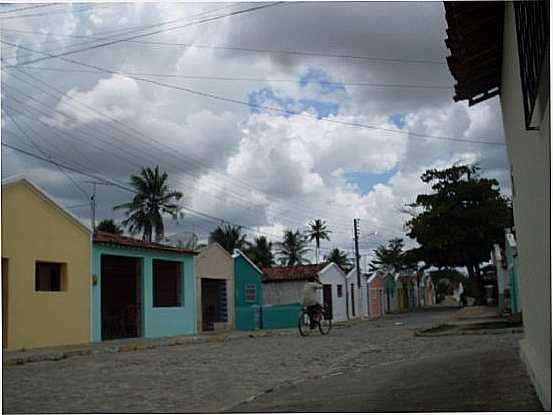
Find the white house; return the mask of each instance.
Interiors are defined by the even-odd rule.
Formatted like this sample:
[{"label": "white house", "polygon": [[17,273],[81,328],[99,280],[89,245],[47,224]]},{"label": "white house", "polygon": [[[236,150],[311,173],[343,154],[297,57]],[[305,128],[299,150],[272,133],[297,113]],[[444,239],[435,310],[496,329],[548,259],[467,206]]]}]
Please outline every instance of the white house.
[{"label": "white house", "polygon": [[302,303],[303,299],[303,290],[305,283],[312,278],[316,278],[324,285],[321,294],[320,303],[326,305],[332,312],[332,317],[334,321],[343,321],[348,319],[347,308],[347,300],[348,292],[346,275],[335,263],[324,263],[315,265],[305,265],[263,268],[263,304],[268,305],[281,305]]},{"label": "white house", "polygon": [[350,318],[355,318],[368,317],[368,296],[367,275],[362,273],[360,276],[360,287],[358,286],[357,273],[357,268],[353,268],[347,275],[349,295],[348,300],[348,310]]},{"label": "white house", "polygon": [[517,234],[520,293],[525,336],[520,345],[521,356],[546,412],[551,410],[551,234],[551,186],[550,87],[550,33],[549,29],[550,1],[482,2],[478,3],[444,2],[448,27],[446,45],[452,51],[447,63],[456,82],[454,101],[467,100],[471,106],[499,94],[508,156],[511,164],[512,190],[515,226]]},{"label": "white house", "polygon": [[323,301],[328,304],[328,299],[331,299],[331,306],[333,318],[334,321],[344,321],[348,319],[347,305],[351,295],[349,287],[347,287],[348,282],[347,277],[340,267],[333,263],[329,263],[318,273],[319,277],[319,281],[323,284]]}]

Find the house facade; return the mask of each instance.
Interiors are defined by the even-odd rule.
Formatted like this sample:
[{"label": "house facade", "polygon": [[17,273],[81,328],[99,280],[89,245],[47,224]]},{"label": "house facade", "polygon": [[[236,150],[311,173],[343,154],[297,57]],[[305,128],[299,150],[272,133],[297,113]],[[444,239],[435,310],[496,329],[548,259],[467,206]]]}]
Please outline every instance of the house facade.
[{"label": "house facade", "polygon": [[257,330],[262,328],[262,303],[263,299],[262,272],[242,251],[236,249],[233,254],[234,266],[235,296],[235,327],[239,330]]},{"label": "house facade", "polygon": [[398,312],[398,299],[395,275],[390,272],[385,272],[384,283],[384,313],[393,313]]},{"label": "house facade", "polygon": [[385,311],[385,302],[384,279],[385,274],[381,271],[376,271],[369,277],[367,281],[369,296],[369,306],[370,310],[369,317],[374,320],[383,316]]},{"label": "house facade", "polygon": [[235,300],[234,261],[231,255],[218,243],[211,243],[196,256],[196,281],[197,303],[197,327],[199,332],[206,332],[222,330],[232,330],[235,326]]},{"label": "house facade", "polygon": [[350,318],[363,318],[368,316],[369,300],[368,296],[367,275],[363,273],[361,273],[359,282],[357,278],[357,270],[355,266],[347,275],[349,295],[348,300],[348,311]]},{"label": "house facade", "polygon": [[522,358],[545,410],[551,411],[551,220],[551,191],[550,81],[549,28],[550,2],[541,0],[528,2],[485,2],[468,4],[460,2],[444,2],[449,35],[446,44],[452,53],[447,62],[456,81],[454,101],[466,100],[473,105],[499,94],[508,156],[511,166],[513,210],[517,239],[517,250],[519,271],[518,280],[525,335],[520,344]]},{"label": "house facade", "polygon": [[90,309],[91,281],[90,266],[91,234],[89,229],[56,202],[53,198],[26,178],[15,178],[2,181],[2,251],[3,349],[8,350],[85,343],[91,340],[91,313]]},{"label": "house facade", "polygon": [[158,244],[102,232],[96,232],[93,239],[92,260],[92,341],[97,342],[110,339],[137,337],[159,337],[192,334],[196,334],[197,307],[196,280],[194,258],[196,252],[190,249]]},{"label": "house facade", "polygon": [[499,244],[494,244],[491,253],[491,261],[495,268],[497,283],[498,306],[500,313],[507,313],[510,309],[510,305],[508,302],[510,297],[509,278],[509,273],[507,267],[507,262],[505,257],[505,253],[501,248]]},{"label": "house facade", "polygon": [[355,316],[347,311],[349,305],[349,312],[353,309],[358,311],[358,304],[355,304],[356,298],[355,288],[356,286],[356,281],[348,280],[346,275],[340,267],[334,263],[330,263],[318,272],[319,280],[323,285],[322,296],[322,302],[329,311],[330,309],[333,321],[345,321]]}]

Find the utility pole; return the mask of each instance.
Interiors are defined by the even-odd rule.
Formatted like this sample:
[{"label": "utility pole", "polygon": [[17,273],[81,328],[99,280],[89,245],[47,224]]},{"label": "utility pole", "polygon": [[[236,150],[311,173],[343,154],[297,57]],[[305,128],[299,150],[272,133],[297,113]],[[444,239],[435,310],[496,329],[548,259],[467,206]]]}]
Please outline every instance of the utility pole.
[{"label": "utility pole", "polygon": [[357,283],[359,289],[361,286],[361,272],[360,267],[359,246],[359,228],[358,230],[359,223],[359,219],[355,219],[353,220],[354,226],[354,231],[355,253],[356,266],[357,274]]},{"label": "utility pole", "polygon": [[91,225],[92,231],[94,234],[96,227],[96,199],[95,201],[96,193],[96,188],[97,182],[90,182],[93,186],[93,190],[92,194],[90,198],[91,212]]}]

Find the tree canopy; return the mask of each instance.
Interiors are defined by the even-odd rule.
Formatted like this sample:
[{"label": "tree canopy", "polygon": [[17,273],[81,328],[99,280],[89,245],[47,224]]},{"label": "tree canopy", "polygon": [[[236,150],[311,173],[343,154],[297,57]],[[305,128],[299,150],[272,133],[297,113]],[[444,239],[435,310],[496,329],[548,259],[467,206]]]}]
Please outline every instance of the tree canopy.
[{"label": "tree canopy", "polygon": [[117,235],[121,235],[124,231],[123,228],[112,219],[105,219],[101,221],[100,221],[96,227],[97,232],[98,231],[105,232]]},{"label": "tree canopy", "polygon": [[272,242],[268,241],[265,236],[260,236],[255,238],[253,243],[249,243],[246,249],[246,253],[251,260],[260,268],[265,267],[271,267],[274,263],[274,259],[272,251]]},{"label": "tree canopy", "polygon": [[284,233],[283,241],[277,244],[278,249],[277,253],[279,256],[279,260],[282,265],[291,266],[304,264],[309,262],[304,256],[309,252],[309,248],[307,248],[307,237],[298,230],[294,231],[290,230],[285,230]]},{"label": "tree canopy", "polygon": [[326,222],[320,219],[317,219],[309,223],[309,228],[307,232],[307,237],[309,241],[315,240],[316,244],[316,261],[318,264],[319,257],[320,241],[325,239],[330,241],[329,235],[331,231],[327,229]]},{"label": "tree canopy", "polygon": [[232,255],[236,249],[244,250],[247,246],[246,235],[242,233],[242,229],[240,226],[228,224],[222,225],[224,226],[219,226],[214,230],[210,233],[208,239],[209,243],[217,242],[228,252]]},{"label": "tree canopy", "polygon": [[337,265],[345,272],[347,272],[351,269],[353,265],[353,261],[349,258],[346,251],[343,251],[338,248],[333,248],[330,252],[325,258],[326,261],[335,263]]},{"label": "tree canopy", "polygon": [[408,261],[411,261],[411,257],[407,257],[404,252],[403,246],[404,244],[403,239],[399,238],[388,240],[387,244],[381,244],[373,251],[376,258],[372,260],[369,266],[371,271],[384,270],[390,270],[398,272],[408,267]]},{"label": "tree canopy", "polygon": [[421,176],[422,182],[431,184],[432,193],[418,195],[415,203],[409,206],[419,213],[406,223],[409,237],[414,238],[419,244],[418,252],[427,265],[440,268],[449,267],[466,267],[470,278],[480,279],[480,263],[489,259],[489,254],[494,243],[502,241],[504,237],[504,228],[512,226],[513,222],[510,200],[501,195],[497,180],[480,177],[478,165],[460,165],[441,170],[428,170]]},{"label": "tree canopy", "polygon": [[173,202],[182,199],[182,193],[174,190],[170,190],[167,183],[168,177],[166,172],[160,173],[158,165],[155,169],[147,168],[142,168],[139,175],[131,175],[130,180],[130,184],[134,190],[134,196],[131,202],[125,203],[114,207],[114,210],[125,209],[127,218],[121,223],[129,229],[130,234],[143,233],[142,239],[151,243],[154,232],[156,241],[160,241],[164,236],[165,229],[162,214],[168,214],[176,218],[178,211],[178,206]]}]

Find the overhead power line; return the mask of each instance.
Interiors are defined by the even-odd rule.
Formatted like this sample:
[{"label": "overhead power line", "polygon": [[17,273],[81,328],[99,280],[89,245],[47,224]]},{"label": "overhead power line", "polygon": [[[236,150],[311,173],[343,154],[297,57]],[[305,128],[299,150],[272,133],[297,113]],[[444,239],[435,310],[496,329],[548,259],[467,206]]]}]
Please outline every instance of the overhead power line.
[{"label": "overhead power line", "polygon": [[63,52],[57,54],[45,56],[41,58],[32,59],[15,65],[13,66],[21,66],[46,60],[54,58],[57,58],[109,46],[123,42],[170,31],[218,20],[225,18],[261,10],[266,8],[273,7],[283,4],[283,2],[277,2],[275,3],[267,4],[243,9],[225,14],[206,18],[170,28],[160,29],[150,32],[136,35],[121,39],[117,39],[86,47]]},{"label": "overhead power line", "polygon": [[[505,146],[505,143],[482,140],[472,140],[445,136],[431,135],[413,132],[397,129],[386,128],[362,123],[339,120],[331,118],[320,117],[303,112],[302,113],[285,109],[263,105],[256,104],[207,92],[200,91],[182,86],[170,84],[146,78],[134,76],[127,76],[128,78],[147,83],[186,92],[192,95],[208,98],[219,101],[231,103],[252,108],[291,115],[341,125],[355,127],[404,135],[419,139],[432,139],[446,141],[501,146]],[[22,48],[34,52],[43,54],[53,58],[56,58],[85,67],[95,69],[101,72],[117,75],[126,76],[118,71],[113,71],[96,65],[88,64],[69,58],[52,55],[26,47],[20,46]],[[11,46],[16,46],[12,43],[0,39],[0,43],[7,44]],[[4,68],[13,68],[13,66],[7,66]]]},{"label": "overhead power line", "polygon": [[[149,41],[130,39],[122,39],[121,42],[131,43],[144,45],[191,48],[218,50],[223,50],[252,53],[305,56],[324,58],[346,59],[377,62],[392,63],[422,64],[445,65],[446,63],[445,58],[440,60],[426,59],[411,59],[361,55],[351,54],[328,53],[317,51],[286,50],[278,49],[256,48],[221,45],[209,45],[190,43],[159,41]],[[97,40],[105,40],[105,37],[100,37],[80,35],[69,35],[48,33],[49,36],[72,38],[83,38]],[[35,31],[6,28],[2,31],[18,33],[43,34]],[[80,42],[67,47],[74,47],[84,43]]]},{"label": "overhead power line", "polygon": [[10,13],[23,11],[26,10],[39,8],[50,7],[56,5],[58,5],[54,3],[50,3],[52,4],[42,4],[31,6],[24,7],[8,10],[2,10],[1,9],[0,14],[6,14]]},{"label": "overhead power line", "polygon": [[[276,79],[266,78],[244,77],[235,77],[215,76],[195,75],[173,74],[150,73],[121,71],[119,73],[125,76],[144,76],[166,78],[172,78],[192,80],[203,80],[226,81],[262,82],[279,83],[298,83],[298,79]],[[451,90],[453,86],[404,84],[389,84],[375,83],[360,81],[330,81],[316,80],[316,83],[327,86],[346,86],[363,87],[386,88],[432,89],[437,90]],[[76,73],[83,73],[100,74],[97,70],[74,69],[68,68],[34,67],[32,66],[25,66],[25,70],[32,69],[30,70],[46,71]]]}]

